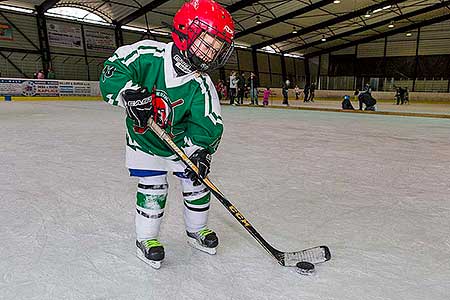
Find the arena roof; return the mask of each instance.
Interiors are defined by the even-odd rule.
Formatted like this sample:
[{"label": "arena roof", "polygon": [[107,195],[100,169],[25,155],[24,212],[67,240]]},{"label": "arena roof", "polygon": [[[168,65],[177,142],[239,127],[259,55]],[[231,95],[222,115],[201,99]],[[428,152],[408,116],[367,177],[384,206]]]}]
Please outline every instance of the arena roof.
[{"label": "arena roof", "polygon": [[[450,1],[428,0],[320,0],[284,0],[280,1],[272,0],[221,0],[220,3],[230,11],[236,23],[237,32],[236,37],[236,43],[258,49],[266,46],[270,46],[280,52],[289,53],[305,54],[311,56],[373,40],[397,33],[410,31],[422,26],[440,22],[450,19]],[[124,25],[150,29],[165,30],[161,23],[162,21],[170,23],[174,14],[184,1],[180,0],[67,0],[30,0],[28,1],[1,1],[0,4],[45,11],[53,7],[74,7],[81,8],[99,15],[113,24]]]}]

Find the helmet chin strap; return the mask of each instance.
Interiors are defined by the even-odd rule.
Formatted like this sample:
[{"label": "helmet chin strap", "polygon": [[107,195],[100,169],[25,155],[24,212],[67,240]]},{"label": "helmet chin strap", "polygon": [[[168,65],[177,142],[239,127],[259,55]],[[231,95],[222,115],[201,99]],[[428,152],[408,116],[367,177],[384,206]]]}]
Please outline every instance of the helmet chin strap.
[{"label": "helmet chin strap", "polygon": [[192,72],[196,70],[195,66],[190,62],[186,55],[186,51],[181,51],[174,43],[172,47],[172,62],[175,70],[178,76],[182,76]]},{"label": "helmet chin strap", "polygon": [[[173,65],[175,66],[175,70],[179,76],[187,74],[197,69],[195,65],[191,62],[188,56],[187,51],[179,49],[174,42],[172,50],[172,57]],[[178,30],[172,25],[166,22],[162,21],[161,23],[168,28],[182,39],[187,40],[188,36]]]}]

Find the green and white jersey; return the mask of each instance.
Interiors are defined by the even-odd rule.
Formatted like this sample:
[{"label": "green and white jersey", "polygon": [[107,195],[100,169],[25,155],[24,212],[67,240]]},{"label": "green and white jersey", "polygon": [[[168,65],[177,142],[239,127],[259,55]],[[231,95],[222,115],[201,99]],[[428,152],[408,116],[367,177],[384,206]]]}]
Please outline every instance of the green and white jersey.
[{"label": "green and white jersey", "polygon": [[[206,148],[211,154],[215,152],[219,144],[223,131],[223,127],[219,99],[213,83],[208,75],[197,72],[193,72],[186,75],[177,77],[172,61],[172,43],[167,44],[149,40],[144,40],[131,45],[120,47],[105,63],[100,80],[100,87],[104,101],[116,106],[125,106],[121,94],[125,89],[138,89],[146,86],[152,94],[152,103],[158,110],[159,124],[166,132],[170,133],[175,143],[189,155],[199,148]],[[126,122],[127,131],[126,144],[127,168],[153,170],[182,171],[185,167],[172,152],[150,129],[143,134],[136,134],[133,129],[133,121],[127,117]]]}]

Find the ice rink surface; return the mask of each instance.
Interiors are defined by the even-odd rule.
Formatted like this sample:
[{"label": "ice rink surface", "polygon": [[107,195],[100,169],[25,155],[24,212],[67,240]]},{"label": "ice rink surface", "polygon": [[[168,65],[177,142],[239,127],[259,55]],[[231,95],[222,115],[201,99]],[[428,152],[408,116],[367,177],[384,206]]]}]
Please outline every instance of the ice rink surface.
[{"label": "ice rink surface", "polygon": [[189,247],[186,242],[182,214],[181,192],[177,179],[171,178],[170,192],[160,239],[166,247],[166,258],[160,270],[153,270],[135,257],[134,234],[134,216],[136,180],[129,177],[124,165],[124,112],[101,102],[0,102],[0,299],[218,299],[399,300],[449,300],[450,293],[450,119],[437,119],[235,107],[223,107],[225,133],[218,152],[214,157],[211,178],[228,198],[270,243],[281,250],[292,251],[322,244],[329,245],[333,256],[329,262],[316,266],[316,275],[307,277],[296,274],[295,269],[280,267],[216,200],[212,200],[209,226],[217,231],[221,243],[216,256],[210,256]]}]

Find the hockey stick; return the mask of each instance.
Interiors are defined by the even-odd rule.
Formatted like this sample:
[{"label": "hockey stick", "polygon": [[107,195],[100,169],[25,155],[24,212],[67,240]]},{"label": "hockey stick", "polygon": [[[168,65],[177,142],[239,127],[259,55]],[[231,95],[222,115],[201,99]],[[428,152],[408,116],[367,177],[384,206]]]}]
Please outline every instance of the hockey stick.
[{"label": "hockey stick", "polygon": [[[283,252],[276,249],[267,242],[233,204],[229,202],[219,189],[207,178],[200,179],[211,192],[227,209],[240,223],[272,257],[276,259],[279,264],[283,266],[296,266],[297,263],[301,261],[305,261],[313,263],[321,263],[330,260],[331,256],[330,249],[326,246],[318,246],[294,252]],[[150,118],[147,126],[162,140],[166,143],[169,148],[176,153],[187,167],[191,168],[194,172],[198,174],[198,169],[181,149],[172,141],[171,137]]]}]

